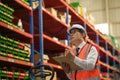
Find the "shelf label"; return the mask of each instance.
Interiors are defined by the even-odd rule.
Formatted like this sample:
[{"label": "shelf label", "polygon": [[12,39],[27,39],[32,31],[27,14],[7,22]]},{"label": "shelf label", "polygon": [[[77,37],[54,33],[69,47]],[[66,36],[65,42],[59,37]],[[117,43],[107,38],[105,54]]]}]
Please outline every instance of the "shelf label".
[{"label": "shelf label", "polygon": [[9,25],[8,26],[9,29],[13,29],[13,27]]},{"label": "shelf label", "polygon": [[61,68],[59,65],[58,68]]},{"label": "shelf label", "polygon": [[8,59],[9,62],[14,62],[14,59]]},{"label": "shelf label", "polygon": [[27,64],[31,66],[31,63],[27,63]]},{"label": "shelf label", "polygon": [[33,64],[28,62],[27,64],[30,66],[33,66]]}]

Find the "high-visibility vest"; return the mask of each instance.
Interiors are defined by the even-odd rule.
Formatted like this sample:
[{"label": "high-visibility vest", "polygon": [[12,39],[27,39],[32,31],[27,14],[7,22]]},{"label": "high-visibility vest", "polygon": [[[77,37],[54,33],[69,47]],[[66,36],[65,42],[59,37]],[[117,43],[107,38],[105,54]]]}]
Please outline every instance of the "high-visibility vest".
[{"label": "high-visibility vest", "polygon": [[[76,73],[75,71],[71,72],[70,77],[71,75],[72,80],[75,80],[76,77],[76,80],[83,80],[91,78],[90,79],[97,77],[101,76],[100,75],[100,73],[98,69],[97,68],[96,66],[95,69],[91,70],[77,71]],[[82,59],[86,59],[90,51],[92,45],[87,43],[86,45],[85,43],[85,45],[81,50],[78,56],[78,57]]]}]

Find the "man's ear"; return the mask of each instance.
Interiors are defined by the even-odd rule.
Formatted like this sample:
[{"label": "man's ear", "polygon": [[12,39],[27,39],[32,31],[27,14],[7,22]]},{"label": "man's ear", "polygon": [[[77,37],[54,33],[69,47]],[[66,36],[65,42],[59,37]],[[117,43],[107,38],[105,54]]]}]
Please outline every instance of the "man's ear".
[{"label": "man's ear", "polygon": [[84,33],[82,33],[83,38],[87,35]]}]

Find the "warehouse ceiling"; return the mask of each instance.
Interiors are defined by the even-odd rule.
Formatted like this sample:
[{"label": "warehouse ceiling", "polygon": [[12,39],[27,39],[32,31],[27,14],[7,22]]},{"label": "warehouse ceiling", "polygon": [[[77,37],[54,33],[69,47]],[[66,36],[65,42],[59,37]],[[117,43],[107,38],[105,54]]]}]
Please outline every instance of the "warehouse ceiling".
[{"label": "warehouse ceiling", "polygon": [[120,0],[71,0],[71,2],[75,2],[76,1],[80,2],[83,8],[86,8],[87,12],[91,14],[95,19],[95,23],[98,24],[105,23],[109,23],[109,33],[113,35],[114,35],[114,36],[116,39],[117,43],[119,43],[120,45],[120,33],[119,35],[120,31],[120,14],[119,16],[120,12]]}]

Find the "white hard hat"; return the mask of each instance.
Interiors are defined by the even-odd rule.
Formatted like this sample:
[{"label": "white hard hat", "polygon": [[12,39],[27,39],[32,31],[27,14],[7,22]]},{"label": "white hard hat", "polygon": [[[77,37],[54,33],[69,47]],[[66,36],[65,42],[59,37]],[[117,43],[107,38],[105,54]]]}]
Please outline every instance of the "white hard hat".
[{"label": "white hard hat", "polygon": [[86,31],[83,26],[78,24],[75,24],[67,30],[67,33],[70,34],[70,32],[72,29],[76,29],[83,30],[86,36]]}]

